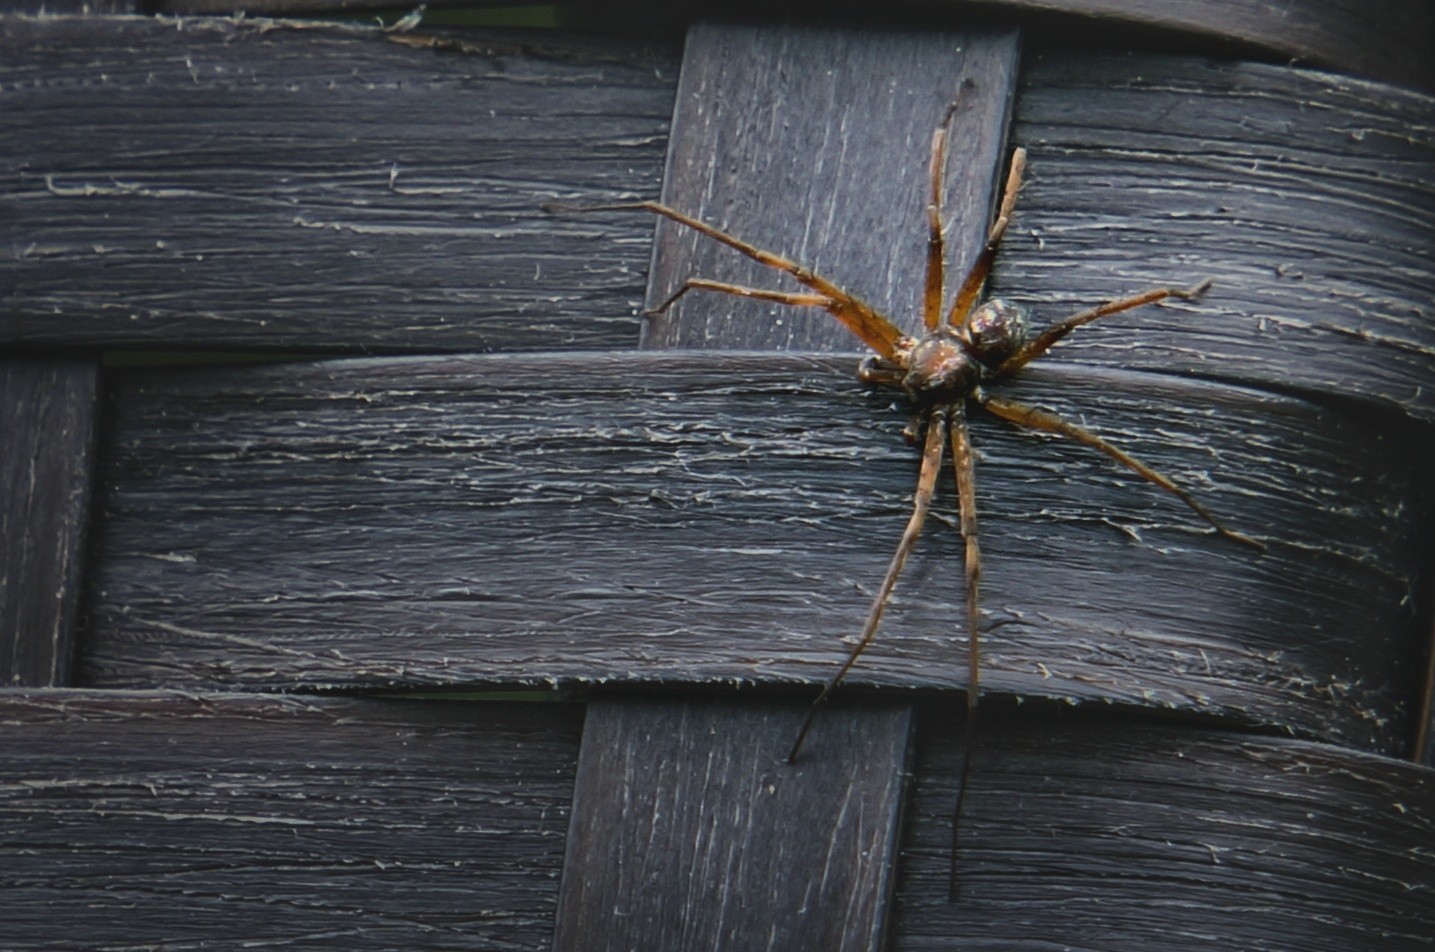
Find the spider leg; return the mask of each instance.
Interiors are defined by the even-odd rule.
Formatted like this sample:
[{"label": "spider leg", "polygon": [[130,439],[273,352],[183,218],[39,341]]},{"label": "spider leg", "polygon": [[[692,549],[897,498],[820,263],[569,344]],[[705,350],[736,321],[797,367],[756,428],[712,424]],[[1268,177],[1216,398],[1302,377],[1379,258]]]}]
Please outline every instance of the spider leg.
[{"label": "spider leg", "polygon": [[950,430],[953,463],[959,502],[960,529],[965,544],[966,604],[969,639],[968,670],[967,714],[963,729],[964,741],[957,794],[952,814],[951,857],[949,872],[949,896],[954,902],[958,897],[958,842],[975,738],[977,706],[980,695],[979,594],[981,564],[975,497],[974,455],[966,421],[964,405],[958,404],[954,409]]},{"label": "spider leg", "polygon": [[759,248],[688,215],[655,201],[579,207],[548,205],[549,210],[588,212],[634,210],[646,210],[686,226],[731,248],[762,265],[787,273],[800,283],[828,299],[829,303],[822,306],[851,332],[882,357],[894,361],[912,345],[911,339],[894,324],[867,303],[813,272],[785,258]]},{"label": "spider leg", "polygon": [[903,368],[899,365],[875,356],[868,356],[859,364],[858,375],[859,381],[867,385],[900,388],[905,374]]},{"label": "spider leg", "polygon": [[1019,147],[1014,150],[997,216],[990,229],[986,243],[960,288],[948,316],[948,323],[954,327],[962,327],[977,301],[988,277],[995,255],[1008,227],[1024,171],[1026,159],[1026,149]]},{"label": "spider leg", "polygon": [[1069,437],[1108,456],[1154,484],[1178,497],[1221,535],[1231,540],[1262,551],[1266,548],[1263,543],[1225,527],[1188,492],[1163,475],[1096,435],[1051,413],[1013,401],[978,392],[975,397],[982,406],[999,417],[1020,426]]},{"label": "spider leg", "polygon": [[1171,298],[1186,300],[1197,300],[1213,283],[1208,279],[1188,289],[1165,287],[1151,289],[1128,297],[1104,303],[1092,308],[1079,312],[1055,324],[1029,342],[997,369],[997,378],[1011,375],[1028,363],[1046,353],[1050,348],[1077,328],[1100,318]]},{"label": "spider leg", "polygon": [[924,450],[911,516],[871,606],[858,643],[840,668],[827,682],[810,707],[787,758],[789,763],[794,763],[820,705],[838,685],[873,640],[879,623],[906,560],[919,536],[929,510],[944,451],[948,421],[948,408],[938,408],[932,412],[928,420]]},{"label": "spider leg", "polygon": [[691,289],[707,290],[755,299],[771,301],[786,305],[800,307],[829,307],[832,303],[831,299],[822,295],[793,293],[771,290],[750,288],[727,283],[698,278],[687,279],[681,288],[660,305],[645,312],[649,315],[661,314],[669,309],[679,299]]},{"label": "spider leg", "polygon": [[938,328],[941,317],[945,257],[941,212],[944,170],[951,123],[958,106],[954,101],[949,107],[945,116],[934,132],[932,141],[929,174],[930,190],[926,211],[929,234],[928,238],[923,309],[924,325],[928,331]]},{"label": "spider leg", "polygon": [[981,562],[975,496],[974,454],[966,421],[964,406],[958,403],[954,408],[950,428],[950,439],[953,456],[953,464],[959,502],[960,530],[965,544],[966,606],[969,638],[967,707],[969,720],[974,716],[980,691],[979,604],[979,584],[981,572]]}]

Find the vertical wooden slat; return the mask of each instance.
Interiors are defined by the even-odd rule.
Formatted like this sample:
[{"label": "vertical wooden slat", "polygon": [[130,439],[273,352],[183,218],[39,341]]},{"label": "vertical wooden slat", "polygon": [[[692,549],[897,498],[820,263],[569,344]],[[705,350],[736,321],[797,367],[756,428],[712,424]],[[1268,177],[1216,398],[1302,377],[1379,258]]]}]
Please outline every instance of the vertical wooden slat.
[{"label": "vertical wooden slat", "polygon": [[911,715],[906,705],[836,705],[796,766],[785,763],[786,748],[803,709],[790,703],[602,700],[589,703],[554,947],[561,950],[696,949],[871,949],[880,947],[894,878],[894,839],[898,834]]},{"label": "vertical wooden slat", "polygon": [[[821,712],[798,765],[784,763],[806,705],[737,699],[694,702],[611,697],[589,705],[555,939],[555,949],[710,948],[872,950],[884,944],[913,719],[910,705],[868,706],[835,702]],[[966,87],[955,124],[947,200],[949,270],[965,270],[983,239],[1001,165],[1018,52],[1015,34],[964,35],[698,25],[688,35],[663,196],[666,203],[821,272],[910,328],[918,325],[926,235],[923,216],[931,135],[949,103]],[[647,347],[857,351],[861,347],[821,311],[803,312],[725,296],[695,293],[647,327]],[[659,227],[648,298],[656,305],[692,275],[768,288],[792,288],[791,281],[665,220]],[[884,544],[873,549],[873,585],[888,558]]]},{"label": "vertical wooden slat", "polygon": [[84,526],[87,518],[99,370],[96,360],[11,359],[0,362],[0,686],[63,686],[69,681]]},{"label": "vertical wooden slat", "polygon": [[[929,34],[808,28],[764,29],[698,25],[690,33],[682,69],[663,193],[664,202],[812,269],[865,299],[909,331],[918,327],[926,237],[924,220],[931,135],[951,101],[961,99],[950,138],[945,208],[948,272],[965,272],[985,238],[1014,90],[1017,47],[1015,34]],[[696,292],[647,325],[644,346],[809,351],[861,351],[863,346],[821,310],[796,311],[769,303]],[[767,288],[799,290],[795,282],[679,225],[661,221],[649,283],[648,306],[660,304],[688,278],[697,276]]]}]

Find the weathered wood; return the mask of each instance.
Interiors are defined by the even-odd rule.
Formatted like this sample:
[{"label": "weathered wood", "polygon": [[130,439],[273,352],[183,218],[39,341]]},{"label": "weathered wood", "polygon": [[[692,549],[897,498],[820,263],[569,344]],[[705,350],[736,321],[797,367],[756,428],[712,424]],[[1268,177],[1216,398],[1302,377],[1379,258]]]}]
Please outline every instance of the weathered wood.
[{"label": "weathered wood", "polygon": [[1054,719],[1045,711],[1026,716],[1008,711],[985,721],[972,765],[957,855],[960,900],[948,902],[951,861],[951,807],[962,754],[956,730],[923,722],[890,947],[895,952],[965,948],[1061,948],[1185,950],[1263,949],[1326,952],[1426,949],[1435,929],[1435,770],[1309,742],[1251,737],[1084,714]]},{"label": "weathered wood", "polygon": [[798,704],[622,700],[597,699],[589,703],[574,804],[555,951],[701,948],[866,950],[882,948],[904,789],[904,771],[892,769],[892,750],[907,752],[910,710],[907,705],[833,704],[797,766],[784,760],[806,706]]},{"label": "weathered wood", "polygon": [[[1186,49],[1235,45],[1267,52],[1282,61],[1296,61],[1428,88],[1435,84],[1435,77],[1428,54],[1428,38],[1435,30],[1431,6],[1421,0],[1379,0],[1355,4],[1342,0],[1287,0],[1279,4],[1237,0],[986,0],[986,8],[999,11],[1009,22],[1045,28],[1040,31],[1070,42],[1087,37],[1109,39],[1112,32],[1126,28],[1133,45],[1145,39],[1131,29],[1144,27],[1163,32],[1166,42],[1180,42]],[[393,0],[158,0],[152,5],[161,12],[226,14],[240,11],[263,15],[344,10],[393,9]],[[919,4],[928,22],[971,15],[965,3]],[[430,0],[428,7],[471,6],[470,0]],[[904,4],[888,2],[880,9],[889,13]],[[790,15],[809,11],[795,4],[785,4],[797,9],[782,11]],[[529,0],[537,6],[547,0]]]},{"label": "weathered wood", "polygon": [[94,359],[56,359],[0,360],[0,686],[58,686],[68,683],[72,660],[83,536],[88,520],[99,367]]},{"label": "weathered wood", "polygon": [[[1162,57],[1067,54],[1036,57],[1025,72],[1012,137],[1030,149],[1029,175],[993,281],[994,292],[1035,304],[1039,323],[1146,286],[1215,278],[1198,328],[1179,310],[1161,310],[1087,329],[1063,346],[1060,357],[1110,365],[1185,372],[1310,394],[1360,397],[1428,422],[1435,421],[1435,188],[1435,99],[1391,87],[1302,70]],[[1128,326],[1142,328],[1135,347]]]},{"label": "weathered wood", "polygon": [[[1217,42],[1262,50],[1278,62],[1307,64],[1427,88],[1435,86],[1435,73],[1428,55],[1428,38],[1435,29],[1435,16],[1430,5],[1419,0],[1377,0],[1353,4],[1344,0],[1298,0],[1276,4],[1252,0],[990,0],[993,6],[1007,10],[1077,15],[1053,17],[1038,34],[1088,51],[1107,46],[1113,27],[1147,26],[1164,32],[1166,43],[1195,51],[1204,45],[1214,53]],[[1163,37],[1131,36],[1130,48],[1141,48],[1143,40],[1160,42]]]},{"label": "weathered wood", "polygon": [[0,694],[0,889],[6,900],[0,939],[7,949],[98,948],[213,948],[243,940],[246,948],[443,949],[547,949],[550,943],[582,711],[571,705],[398,700],[332,700],[155,693],[56,691]]},{"label": "weathered wood", "polygon": [[[899,434],[907,415],[853,384],[850,357],[628,353],[383,359],[232,369],[117,373],[98,491],[102,505],[83,677],[93,685],[294,687],[573,682],[822,682],[842,657],[904,522],[917,462]],[[986,573],[983,595],[986,685],[994,691],[1208,711],[1386,750],[1404,745],[1425,642],[1413,597],[1431,527],[1419,436],[1375,415],[1217,384],[1056,363],[1034,366],[1000,391],[1082,422],[1193,490],[1216,515],[1271,546],[1263,556],[1214,535],[1180,503],[1081,446],[1025,435],[982,415],[973,420]],[[852,673],[852,683],[953,689],[965,685],[961,551],[944,482],[934,520],[912,559],[874,649]]]},{"label": "weathered wood", "polygon": [[352,26],[199,19],[7,17],[0,21],[0,234],[9,253],[1,268],[0,342],[118,346],[383,351],[615,347],[635,339],[651,223],[629,219],[577,226],[542,212],[542,203],[572,193],[612,197],[657,194],[678,63],[671,46],[513,31],[420,36]]},{"label": "weathered wood", "polygon": [[[698,25],[690,35],[689,46],[702,45],[704,56],[688,55],[679,85],[674,138],[662,189],[664,202],[769,250],[785,255],[855,291],[908,329],[920,326],[920,299],[927,238],[924,214],[932,133],[951,101],[964,102],[953,123],[946,202],[947,256],[959,280],[985,239],[1002,159],[1017,60],[1015,34],[952,35],[809,28],[772,29]],[[645,325],[644,346],[852,352],[862,346],[826,313],[697,292]],[[689,277],[708,277],[755,287],[797,289],[797,284],[674,222],[660,221],[647,305],[660,305]],[[848,82],[836,81],[833,64],[840,64]]]},{"label": "weathered wood", "polygon": [[133,0],[0,0],[0,15],[7,14],[73,15],[94,16],[109,16],[121,14],[135,14],[139,5]]}]

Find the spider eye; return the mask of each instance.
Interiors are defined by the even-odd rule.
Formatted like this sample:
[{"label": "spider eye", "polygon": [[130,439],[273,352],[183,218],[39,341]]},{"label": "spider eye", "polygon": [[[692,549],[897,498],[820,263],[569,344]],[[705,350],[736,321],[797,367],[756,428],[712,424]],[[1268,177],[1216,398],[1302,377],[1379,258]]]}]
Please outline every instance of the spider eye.
[{"label": "spider eye", "polygon": [[999,367],[1025,344],[1028,338],[1028,325],[1025,309],[1019,305],[994,297],[980,306],[971,314],[964,330],[964,335],[969,351],[984,365],[991,368]]}]

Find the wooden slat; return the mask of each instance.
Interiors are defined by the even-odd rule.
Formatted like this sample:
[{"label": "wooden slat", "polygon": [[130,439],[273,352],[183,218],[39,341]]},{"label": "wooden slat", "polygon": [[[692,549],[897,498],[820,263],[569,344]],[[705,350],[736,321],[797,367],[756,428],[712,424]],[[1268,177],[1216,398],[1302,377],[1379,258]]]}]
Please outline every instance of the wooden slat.
[{"label": "wooden slat", "polygon": [[991,0],[992,5],[1007,11],[1064,14],[1029,23],[1045,27],[1036,34],[1059,44],[1089,50],[1112,46],[1112,32],[1119,27],[1150,27],[1163,33],[1146,35],[1129,30],[1119,45],[1136,50],[1155,42],[1230,54],[1232,45],[1248,58],[1250,47],[1283,64],[1299,63],[1428,88],[1435,86],[1435,73],[1428,55],[1427,39],[1435,28],[1435,12],[1423,0],[1369,0],[1357,4],[1341,0],[1289,0],[1278,5],[1252,0]]},{"label": "wooden slat", "polygon": [[[564,681],[820,683],[842,656],[904,521],[917,462],[899,434],[907,415],[853,384],[849,357],[622,354],[349,361],[255,369],[130,372],[117,378],[99,488],[102,513],[82,677],[96,685],[362,686]],[[987,685],[993,690],[1223,712],[1386,749],[1406,727],[1424,648],[1414,600],[1430,518],[1416,436],[1365,415],[1237,388],[1132,373],[1038,365],[1002,391],[1078,419],[1196,491],[1213,512],[1271,545],[1263,556],[1215,536],[1178,502],[1077,445],[1031,437],[980,415],[973,422],[986,555]],[[936,522],[918,547],[874,652],[852,673],[854,683],[952,688],[965,684],[958,534]],[[949,520],[954,507],[944,482],[937,514]]]},{"label": "wooden slat", "polygon": [[642,949],[881,949],[891,891],[905,776],[891,761],[905,763],[911,710],[905,705],[838,704],[828,710],[798,766],[784,760],[805,707],[793,704],[622,700],[589,702],[554,949],[563,952]]},{"label": "wooden slat", "polygon": [[[1387,86],[1287,68],[1146,56],[1095,56],[1073,53],[1035,57],[1025,72],[1012,137],[1030,149],[1029,175],[993,283],[994,292],[1034,304],[1038,325],[1111,297],[1156,284],[1215,278],[1198,326],[1180,310],[1149,310],[1084,330],[1062,347],[1060,358],[1211,376],[1318,396],[1358,397],[1429,423],[1435,420],[1435,327],[1430,308],[1435,281],[1435,98]],[[1140,347],[1129,346],[1133,327],[1139,328]]]},{"label": "wooden slat", "polygon": [[1057,719],[1044,711],[987,718],[973,761],[956,856],[960,901],[949,902],[951,810],[962,750],[955,729],[924,723],[902,857],[891,951],[934,952],[953,948],[954,937],[971,948],[1287,949],[1314,952],[1427,948],[1435,923],[1435,771],[1399,761],[1290,739],[1260,738],[1085,714]]},{"label": "wooden slat", "polygon": [[[1352,4],[1346,0],[1287,0],[1279,4],[1237,0],[986,0],[985,7],[1000,11],[1010,22],[1039,27],[1054,40],[1089,47],[1117,33],[1133,49],[1151,41],[1179,42],[1187,49],[1228,50],[1232,44],[1285,61],[1296,61],[1428,88],[1435,85],[1427,41],[1435,27],[1430,5],[1420,0],[1378,0]],[[393,0],[157,0],[153,7],[161,12],[226,14],[239,11],[262,14],[394,8]],[[944,17],[969,15],[966,5],[957,1],[938,5],[920,2],[922,16],[940,23]],[[471,6],[470,0],[431,0],[428,7]],[[798,4],[766,8],[790,15],[810,12]],[[892,12],[904,4],[888,3],[882,9]],[[536,7],[546,0],[529,0]]]},{"label": "wooden slat", "polygon": [[82,15],[87,16],[110,16],[120,14],[136,14],[139,5],[133,0],[0,0],[0,14]]},{"label": "wooden slat", "polygon": [[544,213],[542,203],[573,193],[613,197],[657,194],[678,62],[671,46],[540,33],[404,34],[353,26],[199,19],[0,18],[0,239],[14,252],[0,268],[5,291],[0,341],[65,345],[383,351],[614,347],[635,339],[651,224],[629,219],[575,224]]},{"label": "wooden slat", "polygon": [[0,361],[0,686],[58,686],[68,683],[72,660],[84,532],[88,521],[99,369],[96,359],[10,359]]},{"label": "wooden slat", "polygon": [[68,691],[0,694],[0,886],[6,910],[0,933],[6,948],[206,948],[243,942],[250,948],[439,949],[545,949],[549,947],[582,712],[569,705],[313,699]]}]

